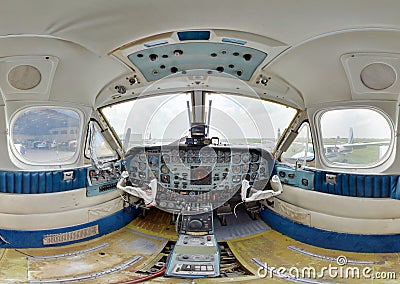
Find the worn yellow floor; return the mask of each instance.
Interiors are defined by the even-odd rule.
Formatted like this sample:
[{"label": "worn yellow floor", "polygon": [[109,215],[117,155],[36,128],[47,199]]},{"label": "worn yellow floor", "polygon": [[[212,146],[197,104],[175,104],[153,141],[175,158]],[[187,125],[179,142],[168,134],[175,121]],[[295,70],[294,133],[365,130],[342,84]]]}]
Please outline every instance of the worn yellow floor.
[{"label": "worn yellow floor", "polygon": [[[68,246],[42,249],[0,249],[0,283],[54,283],[58,279],[68,279],[75,276],[85,278],[80,283],[118,283],[138,278],[143,275],[140,271],[146,271],[163,257],[162,251],[168,240],[176,240],[175,226],[170,225],[170,215],[154,209],[145,219],[137,218],[124,228],[110,234],[94,240]],[[225,282],[233,282],[266,283],[264,282],[285,283],[294,279],[287,279],[289,272],[301,278],[305,277],[321,283],[400,283],[400,253],[374,254],[345,252],[323,249],[298,242],[271,229],[267,232],[240,239],[228,240],[227,244],[241,264],[254,275],[230,278],[224,277],[213,279],[212,283]],[[210,279],[176,279],[160,277],[151,281],[155,283],[210,283]],[[254,259],[269,267],[269,271],[260,270],[262,278],[258,276],[259,267],[254,263]],[[350,262],[342,266],[335,261],[339,257],[344,257]],[[86,275],[94,275],[96,272],[98,277],[94,279],[85,279]],[[129,264],[125,267],[120,265],[125,263]],[[74,283],[71,279],[67,283]],[[387,279],[375,279],[378,277]],[[132,263],[128,262],[137,259]]]}]

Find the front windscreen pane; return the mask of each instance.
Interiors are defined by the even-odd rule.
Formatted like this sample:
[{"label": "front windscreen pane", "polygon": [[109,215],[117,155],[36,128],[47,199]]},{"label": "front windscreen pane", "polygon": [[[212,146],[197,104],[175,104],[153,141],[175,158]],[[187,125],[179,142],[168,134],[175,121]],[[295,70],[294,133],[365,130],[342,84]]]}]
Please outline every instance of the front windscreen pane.
[{"label": "front windscreen pane", "polygon": [[153,144],[159,144],[170,143],[187,135],[189,125],[187,107],[187,102],[189,99],[189,95],[185,93],[177,94],[158,96],[139,99],[105,107],[101,111],[112,127],[126,149],[136,145]]},{"label": "front windscreen pane", "polygon": [[81,131],[80,130],[81,124],[79,114],[75,111],[70,109],[49,107],[36,107],[26,109],[18,113],[12,122],[11,128],[12,150],[21,160],[27,163],[38,164],[62,164],[72,160],[75,156]]},{"label": "front windscreen pane", "polygon": [[325,159],[330,162],[345,165],[358,166],[362,167],[375,164],[384,159],[388,153],[392,135],[390,126],[388,121],[381,113],[371,109],[353,108],[351,109],[342,109],[327,111],[321,115],[321,123],[322,139]]},{"label": "front windscreen pane", "polygon": [[[277,139],[290,123],[297,112],[295,109],[271,102],[258,99],[241,96],[216,93],[209,93],[205,95],[203,121],[207,123],[210,116],[208,138],[218,137],[221,144],[230,145],[251,145],[260,146],[265,149],[272,150],[276,144]],[[101,111],[112,127],[126,149],[135,145],[154,144],[166,144],[176,141],[184,142],[186,137],[190,135],[189,131],[190,127],[188,106],[192,109],[191,93],[180,93],[142,98],[105,107]],[[209,117],[210,107],[211,100],[211,113]]]}]

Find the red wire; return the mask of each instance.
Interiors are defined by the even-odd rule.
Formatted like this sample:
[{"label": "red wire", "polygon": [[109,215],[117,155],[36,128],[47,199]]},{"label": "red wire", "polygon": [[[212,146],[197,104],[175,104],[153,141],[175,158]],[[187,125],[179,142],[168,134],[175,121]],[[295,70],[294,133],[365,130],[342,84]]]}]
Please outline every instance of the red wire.
[{"label": "red wire", "polygon": [[153,274],[148,275],[144,277],[132,280],[125,282],[119,282],[114,284],[126,284],[139,283],[143,281],[149,280],[156,277],[163,275],[166,269],[165,265],[161,270]]}]

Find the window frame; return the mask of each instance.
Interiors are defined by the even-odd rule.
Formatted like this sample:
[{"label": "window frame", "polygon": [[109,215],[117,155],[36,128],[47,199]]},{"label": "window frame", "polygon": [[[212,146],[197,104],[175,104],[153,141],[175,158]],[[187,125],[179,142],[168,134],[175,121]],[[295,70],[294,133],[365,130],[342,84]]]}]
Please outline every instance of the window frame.
[{"label": "window frame", "polygon": [[[381,109],[370,105],[350,105],[348,106],[340,106],[325,108],[318,111],[315,116],[315,124],[317,127],[316,131],[318,138],[318,147],[317,147],[321,163],[326,166],[331,168],[360,170],[367,169],[372,169],[381,166],[386,163],[389,159],[393,152],[395,141],[395,127],[393,122],[389,115]],[[330,161],[325,155],[323,139],[322,132],[322,125],[321,120],[324,114],[330,111],[341,110],[350,110],[353,109],[357,109],[370,110],[375,112],[381,115],[385,119],[388,124],[390,131],[390,141],[388,149],[382,158],[372,163],[366,164],[353,164],[334,162]]]},{"label": "window frame", "polygon": [[[102,133],[104,130],[104,129],[98,121],[98,120],[94,118],[90,118],[86,125],[86,133],[84,136],[85,140],[83,150],[83,157],[89,160],[91,159],[90,154],[90,148],[89,150],[90,142],[90,134],[89,136],[90,130],[89,131],[90,124],[91,122],[96,124],[98,127],[103,138],[111,148],[112,148],[108,141],[106,140],[102,134]],[[116,161],[120,159],[120,155],[119,155],[117,150],[113,149],[116,155],[116,158],[109,160],[112,161]],[[89,151],[89,155],[87,155],[88,153]]]},{"label": "window frame", "polygon": [[313,137],[313,135],[310,123],[308,120],[304,120],[298,125],[301,125],[297,128],[296,132],[297,132],[296,136],[293,140],[291,144],[288,146],[287,150],[280,155],[280,161],[291,165],[295,165],[297,163],[291,163],[286,160],[283,158],[283,154],[286,153],[293,144],[294,142],[299,136],[298,136],[302,130],[306,127],[308,127],[309,133],[309,139],[311,140],[311,144],[313,151],[313,159],[305,161],[305,166],[307,166],[308,167],[310,163],[315,163],[316,159],[316,153],[314,144],[315,144]]},{"label": "window frame", "polygon": [[[85,116],[83,111],[77,108],[65,106],[51,105],[34,105],[21,108],[15,111],[10,118],[9,128],[7,142],[8,140],[8,150],[9,154],[16,158],[20,162],[26,165],[33,166],[47,166],[51,167],[58,166],[63,166],[75,164],[78,160],[80,156],[81,151],[79,145],[81,145],[83,133],[83,129]],[[79,124],[79,131],[76,133],[77,137],[77,147],[75,152],[72,157],[66,160],[62,161],[42,162],[36,161],[32,161],[24,158],[15,147],[13,129],[14,124],[19,117],[29,110],[40,109],[40,108],[55,109],[63,109],[73,111],[78,114]]]}]

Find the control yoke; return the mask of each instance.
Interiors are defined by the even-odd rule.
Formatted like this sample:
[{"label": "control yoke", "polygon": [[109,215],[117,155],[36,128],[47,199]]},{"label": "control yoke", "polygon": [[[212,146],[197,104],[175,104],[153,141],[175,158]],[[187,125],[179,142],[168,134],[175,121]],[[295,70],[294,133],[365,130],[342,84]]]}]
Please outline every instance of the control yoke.
[{"label": "control yoke", "polygon": [[121,175],[121,177],[117,184],[117,188],[124,191],[125,192],[136,197],[141,198],[144,200],[145,204],[151,206],[155,206],[156,204],[155,199],[157,192],[157,179],[152,179],[149,185],[150,189],[151,190],[145,190],[141,189],[143,188],[126,185],[126,182],[129,176],[128,172],[124,171]]},{"label": "control yoke", "polygon": [[[247,202],[260,200],[267,199],[280,195],[283,191],[283,188],[280,180],[278,176],[274,175],[271,180],[270,182],[272,189],[273,190],[265,190],[267,191],[253,189],[255,188],[251,186],[250,185],[248,180],[244,180],[242,181],[241,192],[241,197],[243,202]],[[249,189],[249,194],[247,194],[247,193]]]}]

